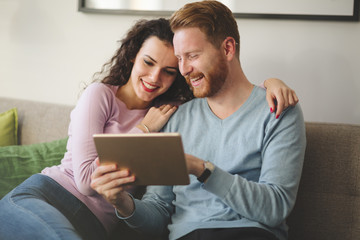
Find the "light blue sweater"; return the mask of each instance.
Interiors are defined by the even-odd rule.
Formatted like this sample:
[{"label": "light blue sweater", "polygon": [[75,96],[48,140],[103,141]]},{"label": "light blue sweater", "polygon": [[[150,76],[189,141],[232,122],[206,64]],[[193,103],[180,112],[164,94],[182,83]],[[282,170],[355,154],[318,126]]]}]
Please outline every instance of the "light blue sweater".
[{"label": "light blue sweater", "polygon": [[205,184],[200,184],[194,175],[190,176],[191,183],[186,186],[149,186],[142,200],[135,200],[135,213],[125,220],[130,226],[150,234],[160,234],[165,230],[167,225],[170,232],[170,239],[176,239],[196,229],[208,228],[258,227],[268,230],[282,240],[287,238],[287,228],[285,220],[294,206],[302,169],[306,142],[303,116],[299,104],[284,111],[277,120],[269,110],[265,97],[265,90],[255,86],[249,98],[237,111],[227,118],[222,120],[215,116],[210,109],[206,99],[195,99],[181,106],[166,125],[163,131],[181,133],[185,152],[212,163],[217,166]]}]

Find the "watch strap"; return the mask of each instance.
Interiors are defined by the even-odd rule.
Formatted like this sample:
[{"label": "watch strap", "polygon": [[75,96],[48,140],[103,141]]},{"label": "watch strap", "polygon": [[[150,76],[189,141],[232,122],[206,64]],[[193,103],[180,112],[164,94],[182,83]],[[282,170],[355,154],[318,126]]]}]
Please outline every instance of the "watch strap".
[{"label": "watch strap", "polygon": [[210,176],[212,172],[214,167],[213,166],[210,162],[204,162],[204,170],[203,172],[197,179],[199,182],[204,183]]},{"label": "watch strap", "polygon": [[205,168],[205,170],[203,172],[197,179],[199,182],[204,183],[208,178],[211,174],[211,171],[209,169]]}]

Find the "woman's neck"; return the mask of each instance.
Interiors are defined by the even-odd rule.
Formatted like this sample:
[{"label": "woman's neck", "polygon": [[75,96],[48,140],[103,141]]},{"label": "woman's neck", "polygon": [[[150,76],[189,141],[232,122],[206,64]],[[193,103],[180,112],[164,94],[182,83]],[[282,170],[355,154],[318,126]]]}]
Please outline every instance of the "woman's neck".
[{"label": "woman's neck", "polygon": [[130,83],[129,82],[121,87],[120,85],[116,93],[116,97],[123,102],[124,102],[128,109],[132,110],[135,109],[145,109],[149,107],[152,103],[153,102],[147,102],[142,100],[138,98]]}]

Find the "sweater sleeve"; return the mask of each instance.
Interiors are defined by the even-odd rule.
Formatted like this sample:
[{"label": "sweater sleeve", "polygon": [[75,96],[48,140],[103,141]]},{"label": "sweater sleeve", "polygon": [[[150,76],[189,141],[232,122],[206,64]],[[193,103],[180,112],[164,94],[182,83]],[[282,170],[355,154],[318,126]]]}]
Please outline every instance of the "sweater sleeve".
[{"label": "sweater sleeve", "polygon": [[142,199],[143,200],[134,199],[135,207],[135,211],[130,217],[126,218],[120,218],[124,220],[132,228],[140,230],[141,232],[155,236],[161,236],[167,233],[167,226],[174,211],[174,207],[172,201],[176,198],[172,190],[172,186],[148,186],[145,194]]},{"label": "sweater sleeve", "polygon": [[264,84],[266,80],[265,80],[260,84],[258,86],[264,89],[266,89]]},{"label": "sweater sleeve", "polygon": [[305,149],[305,130],[303,118],[299,105],[287,110],[286,114],[281,115],[281,119],[275,121],[271,121],[266,128],[261,155],[262,155],[262,164],[259,182],[250,181],[238,175],[233,175],[217,167],[203,186],[204,189],[216,195],[220,198],[231,208],[245,218],[273,227],[277,226],[285,220],[294,206],[301,175]]},{"label": "sweater sleeve", "polygon": [[111,91],[105,84],[95,83],[88,86],[82,94],[75,108],[71,114],[71,140],[73,172],[76,185],[80,192],[85,195],[93,195],[95,192],[90,186],[91,179],[90,178],[96,167],[95,160],[97,157],[97,152],[93,140],[93,134],[102,133],[104,132],[104,127],[109,117],[111,106],[112,108]]}]

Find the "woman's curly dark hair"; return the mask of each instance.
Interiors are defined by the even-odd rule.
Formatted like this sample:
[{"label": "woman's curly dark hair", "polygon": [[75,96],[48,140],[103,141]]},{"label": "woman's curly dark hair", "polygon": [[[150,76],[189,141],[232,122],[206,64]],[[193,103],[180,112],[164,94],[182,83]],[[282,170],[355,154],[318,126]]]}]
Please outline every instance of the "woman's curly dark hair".
[{"label": "woman's curly dark hair", "polygon": [[[172,46],[173,34],[168,20],[164,18],[158,18],[160,19],[148,20],[139,20],[128,32],[125,38],[120,41],[121,45],[109,62],[105,63],[98,75],[104,74],[104,72],[109,73],[100,81],[103,83],[119,86],[125,85],[129,80],[133,66],[133,62],[131,60],[135,59],[137,54],[145,41],[150,37],[154,36],[167,43]],[[164,102],[170,102],[174,101],[181,102],[185,102],[194,98],[193,94],[185,80],[178,70],[178,73],[174,82],[167,92],[166,92],[155,99]]]}]

